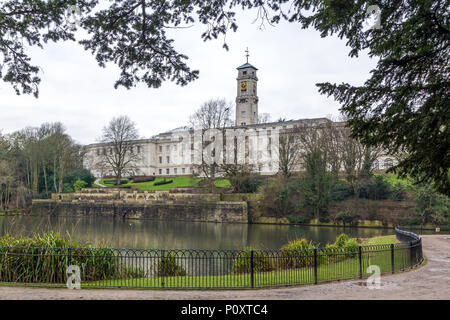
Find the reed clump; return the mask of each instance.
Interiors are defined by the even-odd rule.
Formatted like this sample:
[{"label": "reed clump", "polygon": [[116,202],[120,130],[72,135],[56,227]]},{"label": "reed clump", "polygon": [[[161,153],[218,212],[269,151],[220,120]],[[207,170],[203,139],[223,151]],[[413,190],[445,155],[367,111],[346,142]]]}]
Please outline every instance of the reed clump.
[{"label": "reed clump", "polygon": [[133,269],[126,267],[118,250],[104,246],[93,248],[91,245],[61,238],[59,234],[54,232],[49,232],[44,234],[38,234],[28,237],[7,235],[0,237],[0,282],[35,283],[65,283],[67,279],[66,269],[70,265],[76,265],[80,267],[82,281],[92,281],[123,278],[129,278],[143,276],[143,272],[138,268]]}]

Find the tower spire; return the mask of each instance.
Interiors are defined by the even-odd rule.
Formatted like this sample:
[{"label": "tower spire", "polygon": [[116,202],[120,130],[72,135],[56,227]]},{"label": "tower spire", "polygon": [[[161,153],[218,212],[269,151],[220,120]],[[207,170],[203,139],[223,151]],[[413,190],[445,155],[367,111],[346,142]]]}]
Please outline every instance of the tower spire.
[{"label": "tower spire", "polygon": [[246,52],[246,56],[247,62],[248,64],[248,59],[249,55],[248,46],[245,51]]}]

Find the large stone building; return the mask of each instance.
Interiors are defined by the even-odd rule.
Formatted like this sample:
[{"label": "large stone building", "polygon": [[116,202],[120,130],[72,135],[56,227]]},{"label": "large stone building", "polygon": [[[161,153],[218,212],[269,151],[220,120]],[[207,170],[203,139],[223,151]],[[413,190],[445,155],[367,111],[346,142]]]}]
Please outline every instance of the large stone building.
[{"label": "large stone building", "polygon": [[[240,155],[239,163],[252,164],[257,172],[267,175],[276,174],[279,170],[279,137],[289,131],[307,127],[312,128],[332,124],[340,127],[344,123],[332,122],[326,118],[289,120],[280,122],[258,123],[258,86],[257,68],[250,64],[247,57],[247,62],[238,67],[235,126],[222,130],[223,135],[220,139],[223,146],[223,154],[217,156],[226,161],[232,162],[237,160],[236,154]],[[124,174],[166,176],[188,175],[198,173],[199,153],[200,152],[200,158],[204,151],[202,137],[198,138],[198,133],[203,131],[187,127],[180,127],[164,133],[159,134],[150,138],[133,141],[133,151],[140,155],[131,172]],[[100,177],[113,174],[111,168],[102,164],[101,158],[105,154],[113,151],[105,144],[91,144],[86,147],[86,154],[84,160],[85,167],[91,170],[96,177]],[[374,164],[375,169],[385,169],[393,165],[394,159],[388,156],[381,156]],[[303,169],[300,164],[297,170]]]}]

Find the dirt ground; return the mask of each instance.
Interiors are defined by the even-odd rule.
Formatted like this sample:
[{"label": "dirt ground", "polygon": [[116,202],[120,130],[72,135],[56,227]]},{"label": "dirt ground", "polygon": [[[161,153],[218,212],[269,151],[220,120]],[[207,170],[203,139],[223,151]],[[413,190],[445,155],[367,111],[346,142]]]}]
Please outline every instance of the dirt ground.
[{"label": "dirt ground", "polygon": [[391,275],[382,276],[380,289],[370,289],[365,286],[366,281],[359,280],[338,282],[318,285],[289,288],[256,290],[196,291],[130,290],[108,289],[91,289],[79,290],[0,286],[0,299],[48,299],[52,300],[71,299],[84,299],[88,300],[103,299],[113,299],[117,300],[126,299],[149,299],[153,300],[166,299],[183,299],[196,300],[219,299],[244,299],[248,300],[275,299],[323,299],[327,300],[342,299],[350,300],[363,299],[450,299],[450,235],[425,235],[423,239],[423,248],[427,261],[423,267],[407,272]]}]

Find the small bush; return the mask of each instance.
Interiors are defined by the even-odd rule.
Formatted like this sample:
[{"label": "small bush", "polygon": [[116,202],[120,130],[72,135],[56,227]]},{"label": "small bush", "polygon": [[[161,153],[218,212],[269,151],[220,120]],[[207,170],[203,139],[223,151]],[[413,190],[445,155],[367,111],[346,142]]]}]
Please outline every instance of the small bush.
[{"label": "small bush", "polygon": [[82,280],[87,281],[139,277],[144,277],[144,272],[139,268],[130,269],[120,261],[117,250],[106,247],[93,248],[90,246],[63,239],[56,233],[50,233],[28,237],[14,237],[10,235],[0,236],[0,282],[37,283],[64,283],[66,279],[66,268],[70,265],[78,265],[81,270]]},{"label": "small bush", "polygon": [[[106,179],[102,181],[106,184],[109,184],[116,185],[116,180],[114,179]],[[120,184],[124,184],[128,183],[128,179],[121,179]]]},{"label": "small bush", "polygon": [[79,179],[74,183],[73,188],[75,192],[80,191],[84,188],[88,186],[88,183],[80,179]]},{"label": "small bush", "polygon": [[290,223],[295,224],[300,224],[309,223],[311,219],[310,217],[304,216],[289,216],[288,219]]},{"label": "small bush", "polygon": [[164,180],[156,182],[152,185],[156,186],[163,185],[172,183],[174,181],[172,180],[168,180],[164,179]]},{"label": "small bush", "polygon": [[351,211],[347,210],[343,210],[345,211],[341,211],[336,214],[335,213],[334,220],[336,222],[342,222],[345,224],[352,224],[352,223],[360,218],[360,215],[356,214],[353,214]]},{"label": "small bush", "polygon": [[344,233],[342,233],[342,234],[338,236],[334,244],[337,247],[344,247],[347,242],[348,240],[349,242],[349,236]]},{"label": "small bush", "polygon": [[155,179],[155,177],[153,176],[137,176],[132,178],[133,183],[146,182],[154,181]]},{"label": "small bush", "polygon": [[279,264],[281,268],[294,268],[309,267],[314,265],[314,252],[313,250],[315,247],[313,243],[309,242],[305,239],[298,239],[289,242],[281,248],[281,260]]},{"label": "small bush", "polygon": [[233,271],[236,273],[251,273],[251,251],[253,250],[253,270],[256,272],[262,272],[274,270],[275,268],[272,258],[267,256],[265,252],[258,250],[253,249],[249,247],[239,253],[238,257],[234,261]]},{"label": "small bush", "polygon": [[157,275],[160,276],[185,276],[186,274],[185,268],[177,263],[177,257],[175,252],[170,252],[168,253],[163,253],[161,259],[158,264],[157,269]]},{"label": "small bush", "polygon": [[363,183],[359,191],[359,198],[364,198],[372,200],[385,200],[389,198],[391,194],[391,185],[384,180],[382,176],[376,176],[372,177]]},{"label": "small bush", "polygon": [[349,198],[354,195],[354,192],[352,187],[344,180],[339,180],[333,185],[332,189],[331,194],[332,201],[343,201]]}]

